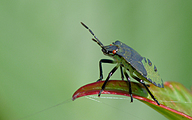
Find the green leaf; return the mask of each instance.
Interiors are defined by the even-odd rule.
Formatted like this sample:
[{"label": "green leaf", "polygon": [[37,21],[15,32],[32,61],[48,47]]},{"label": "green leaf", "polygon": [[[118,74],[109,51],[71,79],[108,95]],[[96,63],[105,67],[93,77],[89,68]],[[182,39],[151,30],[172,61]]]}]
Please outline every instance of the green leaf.
[{"label": "green leaf", "polygon": [[[165,82],[164,84],[164,88],[159,88],[152,84],[148,84],[151,86],[149,88],[152,93],[159,102],[162,105],[157,105],[155,101],[151,98],[146,89],[139,83],[131,82],[133,96],[136,100],[137,99],[151,107],[169,119],[183,119],[181,120],[188,119],[192,119],[192,105],[191,107],[192,99],[192,92],[185,88],[182,84],[175,82]],[[109,94],[120,95],[129,96],[129,92],[128,88],[127,83],[126,81],[114,80],[110,80],[107,84],[105,90],[101,93],[104,94]],[[99,93],[104,82],[105,81],[98,81],[100,82],[95,82],[81,87],[73,94],[72,99],[73,100],[80,97],[84,96],[97,94]]]}]

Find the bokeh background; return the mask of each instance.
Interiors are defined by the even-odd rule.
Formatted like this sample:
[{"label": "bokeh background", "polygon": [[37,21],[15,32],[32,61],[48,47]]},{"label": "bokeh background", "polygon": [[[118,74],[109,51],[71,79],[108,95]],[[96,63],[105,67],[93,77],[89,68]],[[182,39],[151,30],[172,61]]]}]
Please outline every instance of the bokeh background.
[{"label": "bokeh background", "polygon": [[[20,0],[10,1],[2,0],[0,3],[0,107],[0,120],[16,120],[55,105],[65,100],[64,104],[25,118],[22,120],[100,120],[104,119],[107,120],[128,119],[141,120],[152,119],[161,120],[166,118],[146,105],[136,100],[132,104],[129,97],[127,100],[99,99],[100,103],[83,97],[74,101],[70,101],[72,95],[79,87],[97,80],[99,76],[99,72],[98,63],[101,58],[108,58],[103,55],[99,46],[91,40],[92,36],[79,22],[83,22],[88,25],[102,42],[106,45],[118,40],[132,47],[143,56],[149,58],[157,67],[161,76],[164,81],[176,81],[181,83],[189,89],[192,84],[192,52],[191,42],[192,36],[192,0],[187,0],[183,1],[179,0],[169,1],[165,0],[157,1],[146,0],[142,1],[138,0],[134,1],[130,0],[123,1],[99,0],[95,1],[89,0],[40,0],[35,0],[31,1],[27,0]],[[104,65],[104,74],[105,78],[114,65]],[[120,79],[120,73],[118,70],[111,79]]]}]

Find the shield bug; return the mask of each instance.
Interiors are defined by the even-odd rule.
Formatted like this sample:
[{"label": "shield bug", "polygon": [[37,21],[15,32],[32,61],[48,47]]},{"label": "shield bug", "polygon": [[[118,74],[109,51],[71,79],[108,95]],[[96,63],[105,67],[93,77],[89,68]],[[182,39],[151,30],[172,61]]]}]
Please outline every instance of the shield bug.
[{"label": "shield bug", "polygon": [[158,87],[162,88],[164,87],[163,82],[161,78],[155,65],[148,59],[144,57],[143,57],[132,48],[123,43],[119,41],[116,41],[109,45],[105,46],[101,43],[99,39],[95,36],[91,29],[88,28],[85,24],[81,22],[81,23],[85,28],[89,30],[89,31],[94,37],[92,40],[96,42],[102,49],[102,52],[106,55],[113,58],[115,60],[106,59],[102,59],[99,61],[100,77],[98,81],[102,80],[103,79],[102,64],[103,63],[107,63],[118,64],[109,72],[108,76],[105,81],[101,88],[100,92],[99,92],[98,96],[100,96],[102,92],[105,88],[106,84],[115,71],[120,67],[121,75],[122,80],[124,80],[124,74],[128,82],[129,88],[129,93],[131,98],[131,102],[133,102],[132,91],[131,89],[130,78],[126,71],[128,70],[130,74],[130,76],[136,80],[144,86],[154,101],[159,105],[161,105],[160,104],[153,95],[148,88],[148,85],[145,84],[145,82],[149,82],[153,84]]}]

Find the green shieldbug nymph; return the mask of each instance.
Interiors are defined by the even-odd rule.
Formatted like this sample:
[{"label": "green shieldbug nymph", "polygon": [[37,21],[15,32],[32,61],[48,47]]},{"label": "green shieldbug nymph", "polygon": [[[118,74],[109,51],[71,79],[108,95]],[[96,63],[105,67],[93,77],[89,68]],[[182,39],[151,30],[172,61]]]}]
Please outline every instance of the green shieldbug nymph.
[{"label": "green shieldbug nymph", "polygon": [[[123,81],[124,79],[124,74],[128,82],[129,88],[129,93],[131,98],[131,102],[133,102],[132,91],[131,89],[130,78],[126,71],[127,70],[128,70],[132,78],[133,78],[142,84],[147,90],[150,95],[157,104],[160,105],[148,88],[144,81],[149,82],[153,84],[158,87],[162,88],[164,87],[163,82],[161,78],[155,65],[148,59],[144,57],[143,57],[133,49],[125,44],[119,41],[115,41],[115,42],[107,46],[104,46],[94,34],[85,24],[81,22],[81,23],[85,28],[89,30],[89,32],[95,37],[91,40],[95,41],[102,49],[102,52],[106,55],[113,58],[114,60],[105,59],[101,59],[99,63],[100,73],[100,78],[98,81],[102,80],[103,79],[102,64],[103,63],[115,63],[117,64],[109,73],[107,78],[102,86],[100,93],[97,95],[99,96],[102,94],[101,93],[105,88],[106,84],[115,71],[120,67],[121,73],[121,77]],[[124,70],[121,69],[124,68]]]}]

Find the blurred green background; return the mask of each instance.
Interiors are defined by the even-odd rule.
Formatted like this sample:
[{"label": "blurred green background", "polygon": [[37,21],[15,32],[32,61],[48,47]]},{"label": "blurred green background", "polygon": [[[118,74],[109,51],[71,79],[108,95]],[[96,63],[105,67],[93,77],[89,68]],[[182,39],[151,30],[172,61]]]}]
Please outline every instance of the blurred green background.
[{"label": "blurred green background", "polygon": [[[72,95],[79,87],[97,80],[99,76],[99,72],[98,63],[101,58],[108,58],[103,55],[99,46],[91,40],[92,36],[80,23],[81,21],[88,25],[94,32],[104,45],[108,45],[117,39],[133,48],[143,56],[149,58],[157,67],[161,76],[164,81],[176,81],[181,83],[189,89],[192,84],[192,52],[191,42],[192,36],[192,0],[187,0],[183,1],[179,0],[170,1],[164,0],[160,1],[140,0],[133,1],[129,0],[125,1],[108,1],[99,0],[95,1],[85,0],[72,0],[68,1],[64,0],[35,0],[31,1],[25,0],[8,1],[2,0],[0,3],[0,82],[0,120],[15,120],[70,99]],[[128,100],[96,99],[103,103],[99,103],[84,97],[64,104],[23,119],[26,120],[99,120],[105,119],[105,120],[128,119],[141,120],[152,119],[161,120],[166,118],[160,114],[139,101],[134,100],[134,103],[130,103],[130,97]],[[104,78],[105,78],[114,65],[104,65]],[[119,69],[112,79],[120,79]]]}]

